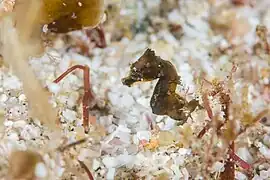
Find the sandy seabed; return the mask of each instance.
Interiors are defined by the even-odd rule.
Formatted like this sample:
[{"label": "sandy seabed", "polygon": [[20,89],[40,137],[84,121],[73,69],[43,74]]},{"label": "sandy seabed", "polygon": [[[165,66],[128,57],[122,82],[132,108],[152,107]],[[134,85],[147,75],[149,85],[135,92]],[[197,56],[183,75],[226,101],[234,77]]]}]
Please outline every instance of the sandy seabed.
[{"label": "sandy seabed", "polygon": [[[5,179],[11,167],[20,164],[11,162],[11,152],[19,150],[30,150],[40,155],[40,161],[33,165],[34,179],[89,179],[85,169],[90,170],[95,179],[186,179],[230,179],[234,177],[239,180],[252,179],[257,180],[270,179],[270,121],[269,117],[270,87],[270,48],[268,44],[270,24],[270,1],[266,0],[253,1],[249,0],[220,1],[216,0],[127,0],[106,1],[107,9],[107,18],[103,25],[107,46],[103,48],[94,47],[99,39],[95,33],[91,42],[84,31],[78,31],[55,37],[51,48],[48,48],[41,58],[29,58],[29,65],[34,71],[38,80],[51,92],[50,102],[59,112],[59,131],[52,131],[29,113],[31,106],[22,90],[22,82],[14,74],[12,68],[8,68],[3,65],[0,69],[0,109],[2,124],[0,134],[0,178]],[[141,82],[129,87],[123,85],[121,79],[128,75],[130,64],[136,61],[147,48],[151,48],[161,58],[172,62],[181,78],[181,85],[178,86],[177,93],[189,100],[197,98],[205,108],[195,110],[185,124],[181,125],[166,115],[160,116],[153,114],[150,105],[150,99],[157,81]],[[51,83],[72,65],[86,65],[90,67],[90,81],[95,97],[90,110],[90,121],[97,123],[90,125],[90,133],[85,134],[82,123],[83,72],[77,71],[69,75],[58,84]],[[68,145],[85,138],[87,140],[70,147]],[[1,9],[7,5],[2,1]],[[224,99],[224,95],[230,99]]]}]

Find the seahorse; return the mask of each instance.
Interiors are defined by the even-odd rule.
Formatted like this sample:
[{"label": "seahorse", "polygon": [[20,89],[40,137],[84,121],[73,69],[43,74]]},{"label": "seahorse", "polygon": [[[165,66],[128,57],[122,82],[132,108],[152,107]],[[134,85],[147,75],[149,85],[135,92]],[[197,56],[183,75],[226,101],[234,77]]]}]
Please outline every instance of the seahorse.
[{"label": "seahorse", "polygon": [[191,115],[191,113],[198,107],[202,108],[198,100],[194,99],[188,102],[185,98],[176,93],[177,85],[180,85],[180,78],[175,67],[170,61],[164,60],[160,57],[155,55],[154,51],[148,48],[140,58],[130,66],[130,71],[128,76],[122,79],[122,83],[127,86],[131,87],[134,83],[139,82],[144,82],[159,79],[154,89],[150,102],[151,109],[153,114],[160,115],[167,115],[173,119],[179,121],[179,124],[184,124]]}]

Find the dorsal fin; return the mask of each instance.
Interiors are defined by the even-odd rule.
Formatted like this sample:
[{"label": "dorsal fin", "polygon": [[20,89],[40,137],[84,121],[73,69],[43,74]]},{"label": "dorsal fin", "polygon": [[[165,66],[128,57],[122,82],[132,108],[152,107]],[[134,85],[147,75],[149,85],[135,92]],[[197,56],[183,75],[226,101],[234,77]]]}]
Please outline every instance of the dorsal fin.
[{"label": "dorsal fin", "polygon": [[144,54],[143,56],[144,56],[152,60],[156,60],[161,58],[158,56],[156,56],[155,51],[149,48],[148,47]]}]

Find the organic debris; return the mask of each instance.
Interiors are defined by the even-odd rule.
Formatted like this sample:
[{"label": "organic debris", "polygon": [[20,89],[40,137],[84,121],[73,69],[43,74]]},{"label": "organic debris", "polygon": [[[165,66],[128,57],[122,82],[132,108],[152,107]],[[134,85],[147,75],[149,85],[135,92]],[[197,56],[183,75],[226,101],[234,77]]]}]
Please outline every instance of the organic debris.
[{"label": "organic debris", "polygon": [[15,151],[11,153],[9,160],[9,170],[7,179],[14,180],[26,179],[30,179],[41,178],[37,176],[39,175],[36,169],[39,167],[37,166],[42,166],[43,164],[42,156],[39,154],[35,152],[31,151]]},{"label": "organic debris", "polygon": [[[6,16],[2,18],[1,25],[1,37],[0,41],[2,42],[1,51],[5,64],[12,68],[13,72],[19,77],[23,83],[23,89],[31,105],[31,112],[35,118],[36,117],[42,122],[48,125],[52,128],[56,128],[55,124],[57,119],[57,115],[56,110],[51,107],[53,106],[49,104],[49,93],[45,91],[41,84],[36,77],[33,71],[28,64],[28,60],[30,56],[38,54],[40,49],[34,42],[39,42],[39,38],[31,36],[35,31],[33,26],[35,19],[32,19],[32,17],[36,17],[36,11],[39,11],[39,5],[40,5],[38,1],[28,1],[32,3],[30,3],[24,10],[28,13],[24,20],[26,20],[24,24],[24,28],[20,30],[14,29],[13,25],[14,21],[11,16]],[[31,11],[31,9],[35,9],[35,11]]]},{"label": "organic debris", "polygon": [[[65,33],[76,30],[79,30],[85,27],[94,27],[99,24],[99,23],[103,17],[104,13],[104,0],[83,0],[79,1],[75,0],[40,0],[41,6],[39,11],[37,15],[35,16],[36,20],[36,25],[40,25],[40,27],[46,25],[48,30],[51,32],[60,33]],[[14,11],[16,15],[15,20],[16,18],[16,25],[18,29],[23,28],[21,22],[22,24],[21,17],[22,13],[25,12],[26,6],[28,6],[30,1],[28,0],[17,0],[15,4]]]}]

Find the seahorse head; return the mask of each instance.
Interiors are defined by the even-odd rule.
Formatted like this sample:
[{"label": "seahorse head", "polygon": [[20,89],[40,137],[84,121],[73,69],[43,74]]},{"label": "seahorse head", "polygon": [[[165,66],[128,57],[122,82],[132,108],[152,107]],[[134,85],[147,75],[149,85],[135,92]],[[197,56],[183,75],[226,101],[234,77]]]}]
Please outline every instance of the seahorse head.
[{"label": "seahorse head", "polygon": [[161,61],[160,57],[156,56],[154,51],[148,48],[140,58],[130,66],[130,70],[129,75],[128,77],[122,79],[122,83],[125,85],[130,86],[136,82],[145,81],[150,81],[156,79],[160,77],[160,73],[162,66],[162,59]]}]

